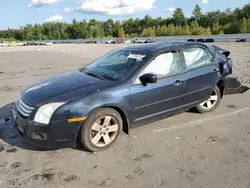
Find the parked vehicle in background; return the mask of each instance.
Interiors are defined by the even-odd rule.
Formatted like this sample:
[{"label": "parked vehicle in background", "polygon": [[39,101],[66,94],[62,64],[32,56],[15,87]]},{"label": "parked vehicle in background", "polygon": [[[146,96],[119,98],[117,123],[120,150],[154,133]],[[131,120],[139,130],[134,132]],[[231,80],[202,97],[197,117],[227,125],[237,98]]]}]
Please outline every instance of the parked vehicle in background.
[{"label": "parked vehicle in background", "polygon": [[146,40],[144,39],[136,39],[132,42],[135,43],[145,43]]},{"label": "parked vehicle in background", "polygon": [[197,39],[196,42],[199,42],[204,43],[205,41],[205,39],[204,39],[200,38],[202,39]]},{"label": "parked vehicle in background", "polygon": [[133,40],[124,40],[124,43],[128,44],[133,42],[131,41]]},{"label": "parked vehicle in background", "polygon": [[162,119],[185,111],[191,108],[195,108],[201,113],[211,112],[217,108],[224,95],[246,92],[249,88],[240,84],[236,78],[226,77],[232,73],[232,62],[230,58],[230,52],[214,45],[207,45],[199,43],[170,43],[163,42],[150,44],[138,45],[117,49],[99,58],[89,65],[78,70],[62,74],[39,81],[31,85],[22,91],[12,110],[12,118],[15,126],[26,141],[38,147],[45,148],[75,147],[77,140],[86,148],[91,151],[99,151],[107,149],[115,142],[122,130],[129,134],[130,129],[137,126]]},{"label": "parked vehicle in background", "polygon": [[106,41],[106,44],[112,44],[113,42],[113,40],[110,40]]},{"label": "parked vehicle in background", "polygon": [[237,37],[236,42],[246,42],[248,40],[245,38],[238,38]]},{"label": "parked vehicle in background", "polygon": [[208,38],[206,39],[205,40],[206,43],[211,43],[215,42],[215,40],[211,38]]},{"label": "parked vehicle in background", "polygon": [[143,42],[146,43],[152,43],[156,41],[152,39],[151,39],[147,39]]},{"label": "parked vehicle in background", "polygon": [[124,41],[123,39],[115,39],[115,43],[117,44],[121,44],[125,42]]},{"label": "parked vehicle in background", "polygon": [[187,42],[195,42],[195,39],[187,39]]},{"label": "parked vehicle in background", "polygon": [[5,47],[9,46],[9,44],[4,42],[0,42],[0,47]]}]

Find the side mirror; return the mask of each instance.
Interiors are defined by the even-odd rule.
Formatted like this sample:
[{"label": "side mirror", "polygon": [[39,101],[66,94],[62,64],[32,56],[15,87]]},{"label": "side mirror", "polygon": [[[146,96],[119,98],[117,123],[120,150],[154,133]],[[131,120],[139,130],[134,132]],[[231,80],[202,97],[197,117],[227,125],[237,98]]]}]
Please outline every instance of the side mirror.
[{"label": "side mirror", "polygon": [[145,74],[139,77],[140,80],[143,85],[146,85],[148,83],[157,83],[157,76],[154,74],[149,73]]}]

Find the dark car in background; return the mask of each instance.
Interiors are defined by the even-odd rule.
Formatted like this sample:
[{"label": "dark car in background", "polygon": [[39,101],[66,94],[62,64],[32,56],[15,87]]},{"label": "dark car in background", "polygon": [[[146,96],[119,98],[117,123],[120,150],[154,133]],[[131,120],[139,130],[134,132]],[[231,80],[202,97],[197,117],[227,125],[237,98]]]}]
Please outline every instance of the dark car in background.
[{"label": "dark car in background", "polygon": [[238,38],[237,37],[236,42],[246,42],[248,40],[245,38]]},{"label": "dark car in background", "polygon": [[162,119],[195,107],[201,113],[211,112],[218,107],[223,96],[228,94],[242,93],[250,89],[240,84],[235,78],[226,78],[232,71],[232,62],[229,57],[230,52],[222,49],[217,46],[212,46],[196,43],[163,43],[147,44],[117,49],[101,57],[88,66],[77,70],[45,79],[33,84],[21,92],[20,96],[13,107],[12,112],[13,122],[26,141],[38,147],[51,148],[74,147],[79,140],[85,148],[91,151],[100,151],[109,148],[115,141],[122,130],[128,133],[133,127]]}]

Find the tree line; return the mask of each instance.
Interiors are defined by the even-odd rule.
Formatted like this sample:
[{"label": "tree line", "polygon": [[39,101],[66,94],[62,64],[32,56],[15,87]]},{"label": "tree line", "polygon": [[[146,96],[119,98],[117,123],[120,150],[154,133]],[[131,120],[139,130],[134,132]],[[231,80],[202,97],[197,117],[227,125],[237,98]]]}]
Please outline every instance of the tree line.
[{"label": "tree line", "polygon": [[143,19],[136,18],[136,19],[131,18],[122,22],[111,19],[104,21],[99,21],[95,19],[78,21],[75,18],[72,23],[54,22],[48,22],[41,24],[33,24],[35,25],[28,24],[18,29],[9,29],[0,31],[0,40],[20,40],[18,41],[41,40],[87,39],[100,38],[114,38],[137,37],[141,36],[145,37],[160,36],[170,36],[193,35],[229,34],[250,33],[250,3],[241,8],[237,8],[233,11],[229,8],[224,11],[217,10],[203,14],[201,7],[197,4],[193,10],[192,16],[188,18],[184,16],[183,10],[180,8],[175,9],[171,17],[165,19],[161,17],[153,18],[147,14]]}]

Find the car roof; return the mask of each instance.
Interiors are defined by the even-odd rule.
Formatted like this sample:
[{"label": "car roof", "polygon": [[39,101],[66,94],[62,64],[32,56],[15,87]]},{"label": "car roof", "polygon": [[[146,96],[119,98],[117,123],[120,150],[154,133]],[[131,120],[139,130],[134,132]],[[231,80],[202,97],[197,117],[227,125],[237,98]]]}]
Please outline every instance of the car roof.
[{"label": "car roof", "polygon": [[143,44],[134,46],[130,46],[123,48],[126,49],[132,49],[137,50],[148,51],[152,52],[164,49],[168,50],[169,49],[175,49],[177,47],[203,47],[208,48],[208,46],[204,44],[195,42],[155,42],[157,43]]}]

